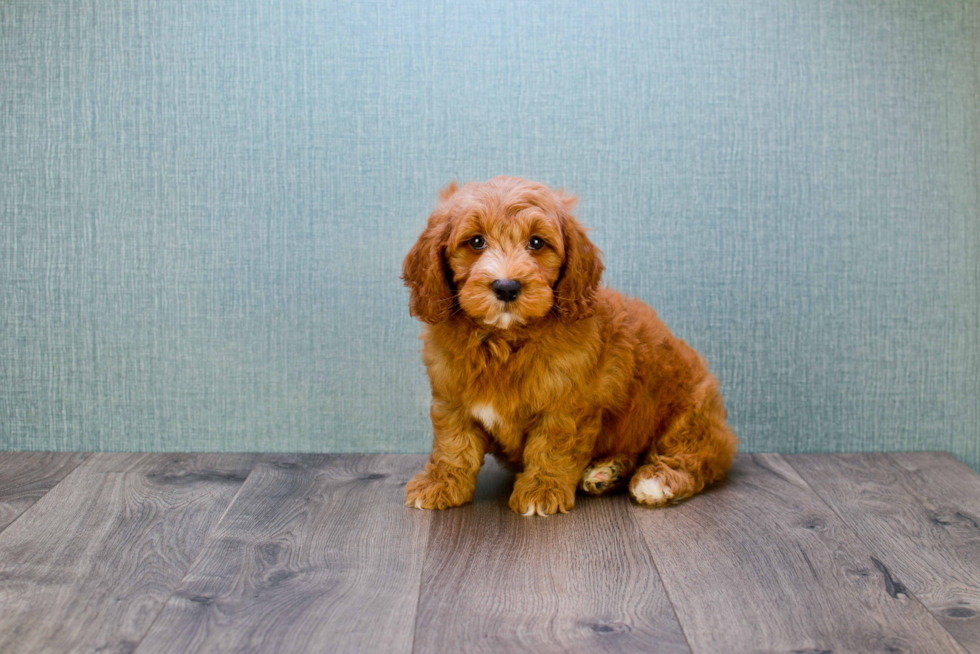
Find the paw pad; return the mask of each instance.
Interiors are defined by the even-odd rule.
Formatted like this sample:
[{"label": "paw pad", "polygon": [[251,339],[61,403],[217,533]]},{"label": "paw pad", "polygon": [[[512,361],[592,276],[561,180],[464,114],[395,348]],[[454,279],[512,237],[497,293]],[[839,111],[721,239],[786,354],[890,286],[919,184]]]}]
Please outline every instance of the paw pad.
[{"label": "paw pad", "polygon": [[583,472],[581,485],[583,490],[588,494],[598,495],[612,487],[621,480],[622,467],[617,464],[608,462],[588,467]]}]

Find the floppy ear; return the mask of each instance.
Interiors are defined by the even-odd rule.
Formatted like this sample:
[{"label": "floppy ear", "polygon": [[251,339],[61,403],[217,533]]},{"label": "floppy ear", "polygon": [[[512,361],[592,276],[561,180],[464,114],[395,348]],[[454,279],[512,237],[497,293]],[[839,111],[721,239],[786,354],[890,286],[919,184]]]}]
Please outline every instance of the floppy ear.
[{"label": "floppy ear", "polygon": [[456,300],[450,282],[444,254],[445,240],[449,231],[445,214],[438,209],[430,217],[427,226],[404,260],[402,279],[410,290],[410,314],[426,323],[435,324],[446,320],[454,309]]},{"label": "floppy ear", "polygon": [[572,217],[570,212],[577,200],[573,197],[559,195],[559,202],[564,248],[564,260],[555,291],[554,307],[560,317],[570,322],[590,317],[595,313],[597,300],[596,296],[604,267],[599,249],[589,240],[583,227]]}]

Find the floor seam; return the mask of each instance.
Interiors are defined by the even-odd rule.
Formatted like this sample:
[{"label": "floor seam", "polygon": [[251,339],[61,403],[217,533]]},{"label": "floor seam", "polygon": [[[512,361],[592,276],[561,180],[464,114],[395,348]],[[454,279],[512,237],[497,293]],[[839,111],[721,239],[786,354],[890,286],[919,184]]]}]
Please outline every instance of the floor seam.
[{"label": "floor seam", "polygon": [[239,497],[243,489],[259,464],[267,460],[270,455],[264,454],[258,456],[245,479],[241,484],[217,521],[204,539],[201,547],[181,577],[171,588],[166,597],[161,603],[160,608],[153,620],[140,637],[136,646],[133,650],[134,654],[139,650],[148,635],[164,611],[169,601],[177,590],[200,559],[207,546],[212,535],[221,525],[231,508]]},{"label": "floor seam", "polygon": [[[625,501],[626,507],[626,511],[634,531],[641,541],[649,556],[657,575],[676,621],[687,646],[689,651],[693,654],[695,651],[693,647],[679,615],[675,604],[671,596],[658,565],[652,549],[641,529],[634,512],[641,509],[634,505],[627,496]],[[642,509],[643,510],[662,510],[660,509]]]},{"label": "floor seam", "polygon": [[83,467],[86,462],[94,458],[93,453],[85,453],[84,458],[80,461],[61,479],[50,488],[45,491],[43,495],[17,515],[12,521],[0,528],[0,537],[10,527],[16,523],[26,514],[36,506],[52,491]]},{"label": "floor seam", "polygon": [[422,587],[425,579],[425,575],[429,562],[430,545],[432,541],[432,533],[435,527],[435,516],[431,510],[426,510],[429,519],[424,553],[419,579],[419,586],[416,601],[412,634],[411,654],[415,654],[417,645],[417,641],[419,626],[419,611],[421,604]]}]

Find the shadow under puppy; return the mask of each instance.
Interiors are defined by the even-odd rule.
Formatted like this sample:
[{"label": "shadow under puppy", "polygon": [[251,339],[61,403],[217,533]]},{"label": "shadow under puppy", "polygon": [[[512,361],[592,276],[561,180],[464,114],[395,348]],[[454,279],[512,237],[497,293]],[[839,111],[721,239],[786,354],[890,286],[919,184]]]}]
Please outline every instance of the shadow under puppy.
[{"label": "shadow under puppy", "polygon": [[577,485],[590,494],[600,495],[628,482],[631,495],[641,504],[656,506],[684,499],[723,477],[735,454],[738,440],[726,424],[726,412],[716,381],[699,355],[683,341],[674,337],[649,306],[599,285],[604,268],[598,251],[571,213],[576,199],[533,182],[503,175],[482,183],[450,184],[404,262],[402,278],[411,291],[410,314],[425,322],[423,356],[432,388],[431,417],[435,439],[428,464],[406,487],[406,506],[444,510],[470,501],[484,456],[488,452],[518,472],[509,504],[520,515],[548,515],[573,509]]}]

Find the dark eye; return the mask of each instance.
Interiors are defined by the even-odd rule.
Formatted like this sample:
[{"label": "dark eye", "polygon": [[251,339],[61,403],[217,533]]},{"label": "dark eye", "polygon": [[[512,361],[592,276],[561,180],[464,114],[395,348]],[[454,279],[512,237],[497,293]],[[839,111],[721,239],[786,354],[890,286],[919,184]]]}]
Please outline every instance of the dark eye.
[{"label": "dark eye", "polygon": [[486,243],[483,237],[478,235],[471,238],[469,241],[470,246],[475,250],[481,250],[486,247]]},{"label": "dark eye", "polygon": [[534,236],[529,240],[528,245],[528,249],[533,250],[539,250],[546,244],[540,237]]}]

